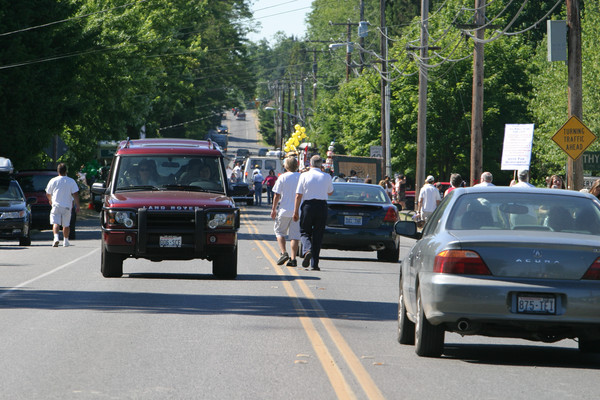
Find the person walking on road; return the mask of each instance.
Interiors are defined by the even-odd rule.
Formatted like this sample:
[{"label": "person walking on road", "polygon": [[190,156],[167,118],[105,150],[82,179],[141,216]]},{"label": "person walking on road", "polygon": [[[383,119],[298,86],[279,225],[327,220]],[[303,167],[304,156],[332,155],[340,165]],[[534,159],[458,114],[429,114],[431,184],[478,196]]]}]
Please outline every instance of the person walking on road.
[{"label": "person walking on road", "polygon": [[480,178],[480,183],[475,184],[474,187],[496,186],[492,183],[493,179],[493,175],[489,172],[483,172]]},{"label": "person walking on road", "polygon": [[434,185],[435,179],[431,174],[426,178],[425,185],[421,189],[419,193],[417,209],[417,213],[420,215],[422,220],[426,221],[427,219],[433,212],[437,207],[441,201],[441,197],[440,192]]},{"label": "person walking on road", "polygon": [[263,205],[262,204],[262,187],[263,183],[262,183],[264,178],[262,174],[258,165],[256,165],[254,172],[253,170],[252,182],[253,180],[254,190],[255,204],[259,206]]},{"label": "person walking on road", "polygon": [[69,239],[71,214],[74,205],[75,212],[79,212],[80,208],[79,197],[78,193],[79,189],[75,180],[67,176],[67,168],[64,163],[60,163],[57,168],[58,176],[49,181],[45,190],[46,194],[51,206],[50,221],[53,227],[53,247],[58,247],[59,243],[59,234],[60,226],[63,226],[63,246],[66,247],[70,246]]},{"label": "person walking on road", "polygon": [[264,179],[262,183],[262,184],[266,186],[267,200],[270,206],[273,200],[273,190],[275,183],[278,179],[275,175],[274,169],[270,169],[268,175]]},{"label": "person walking on road", "polygon": [[319,256],[321,248],[321,244],[328,214],[327,201],[328,196],[333,193],[332,177],[321,170],[323,159],[318,155],[313,155],[310,160],[310,167],[309,171],[301,174],[296,191],[293,219],[295,221],[300,221],[301,241],[304,253],[304,259],[301,265],[305,268],[311,266],[313,271],[319,271]]},{"label": "person walking on road", "polygon": [[[277,262],[278,265],[282,265],[287,261],[286,267],[297,267],[297,262],[296,257],[298,252],[301,235],[299,222],[293,220],[294,206],[295,202],[296,190],[300,176],[300,172],[297,172],[298,164],[297,160],[293,157],[287,157],[283,162],[286,172],[277,178],[272,190],[274,194],[271,213],[271,218],[275,220],[274,229],[277,240],[281,253],[280,257]],[[286,252],[286,236],[290,238],[291,256]]]}]

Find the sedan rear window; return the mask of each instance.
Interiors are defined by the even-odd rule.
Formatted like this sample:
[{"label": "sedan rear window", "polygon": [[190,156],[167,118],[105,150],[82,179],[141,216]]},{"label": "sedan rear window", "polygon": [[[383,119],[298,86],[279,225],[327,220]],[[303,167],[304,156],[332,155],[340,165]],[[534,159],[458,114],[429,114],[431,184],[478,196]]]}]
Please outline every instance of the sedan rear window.
[{"label": "sedan rear window", "polygon": [[468,194],[459,197],[451,212],[447,223],[448,229],[459,230],[482,230],[486,229],[507,230],[553,231],[600,235],[600,210],[594,201],[587,198],[567,197],[554,194],[511,193],[503,192],[502,193]]},{"label": "sedan rear window", "polygon": [[328,200],[340,202],[365,203],[388,203],[389,201],[383,189],[377,185],[344,184],[346,185],[334,185],[334,191]]}]

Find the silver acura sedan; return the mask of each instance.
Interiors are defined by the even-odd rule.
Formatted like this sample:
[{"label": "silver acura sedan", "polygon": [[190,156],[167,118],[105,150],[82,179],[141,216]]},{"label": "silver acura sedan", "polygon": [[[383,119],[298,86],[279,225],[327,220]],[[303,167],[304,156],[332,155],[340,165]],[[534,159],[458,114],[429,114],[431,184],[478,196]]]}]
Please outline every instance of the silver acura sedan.
[{"label": "silver acura sedan", "polygon": [[398,341],[402,344],[414,344],[418,356],[437,357],[443,353],[445,331],[456,332],[462,335],[521,338],[535,341],[554,342],[568,338],[577,340],[580,351],[600,353],[600,202],[592,195],[567,190],[499,187],[457,188],[447,195],[419,233],[413,221],[399,221],[394,228],[398,234],[418,239],[401,265],[398,314]]}]

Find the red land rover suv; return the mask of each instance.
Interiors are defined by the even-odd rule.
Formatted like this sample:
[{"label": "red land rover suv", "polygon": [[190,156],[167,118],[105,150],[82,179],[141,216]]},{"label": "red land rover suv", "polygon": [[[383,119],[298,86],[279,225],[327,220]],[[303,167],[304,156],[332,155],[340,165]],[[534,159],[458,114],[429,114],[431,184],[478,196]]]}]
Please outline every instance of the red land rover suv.
[{"label": "red land rover suv", "polygon": [[212,271],[215,276],[233,280],[237,275],[237,233],[240,223],[239,210],[229,196],[234,195],[228,187],[223,154],[213,142],[184,139],[144,139],[122,141],[119,146],[113,159],[107,182],[93,184],[92,191],[103,196],[103,205],[100,217],[102,232],[101,271],[104,277],[120,277],[123,273],[123,261],[128,258],[144,258],[152,261],[202,259],[212,260]]}]

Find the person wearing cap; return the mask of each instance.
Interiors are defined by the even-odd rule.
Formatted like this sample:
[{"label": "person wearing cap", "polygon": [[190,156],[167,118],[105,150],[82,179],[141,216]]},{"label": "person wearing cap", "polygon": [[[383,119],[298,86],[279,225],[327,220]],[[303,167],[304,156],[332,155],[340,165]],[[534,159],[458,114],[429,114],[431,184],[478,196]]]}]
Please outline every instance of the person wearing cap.
[{"label": "person wearing cap", "polygon": [[431,174],[425,179],[425,185],[421,189],[419,193],[418,203],[417,208],[417,213],[421,216],[422,220],[426,221],[428,217],[432,214],[441,201],[441,197],[440,192],[434,185],[435,179]]},{"label": "person wearing cap", "polygon": [[529,170],[525,169],[523,169],[518,171],[518,182],[510,186],[515,187],[536,187],[530,183],[529,182]]},{"label": "person wearing cap", "polygon": [[[323,159],[318,155],[313,155],[310,160],[310,170],[301,174],[296,190],[293,218],[294,221],[300,221],[301,238],[302,247],[304,252],[304,257],[302,265],[305,269],[311,266],[313,271],[320,271],[319,258],[322,240],[328,214],[327,199],[333,192],[333,185],[331,176],[321,170]],[[301,219],[300,216],[300,206],[301,208]]]},{"label": "person wearing cap", "polygon": [[255,203],[256,205],[261,206],[262,204],[262,183],[264,179],[264,178],[260,170],[260,169],[259,165],[256,165],[254,170],[253,173],[252,179],[254,187],[254,191]]}]

